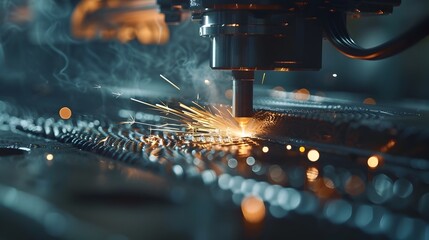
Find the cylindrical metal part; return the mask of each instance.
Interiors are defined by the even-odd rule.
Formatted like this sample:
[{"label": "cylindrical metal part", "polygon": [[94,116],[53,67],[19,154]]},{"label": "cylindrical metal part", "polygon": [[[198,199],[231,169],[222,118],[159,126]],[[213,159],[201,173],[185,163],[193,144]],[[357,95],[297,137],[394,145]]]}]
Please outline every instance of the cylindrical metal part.
[{"label": "cylindrical metal part", "polygon": [[229,10],[224,9],[205,12],[202,18],[202,25],[200,29],[200,35],[212,38],[211,47],[211,59],[210,64],[213,69],[250,70],[274,70],[281,71],[304,70],[318,70],[321,66],[322,40],[322,31],[318,18],[310,14],[291,14],[284,10],[274,10],[270,11],[258,10],[249,11],[247,10]]},{"label": "cylindrical metal part", "polygon": [[254,71],[233,71],[233,99],[232,104],[233,116],[239,118],[247,118],[253,116],[253,93]]}]

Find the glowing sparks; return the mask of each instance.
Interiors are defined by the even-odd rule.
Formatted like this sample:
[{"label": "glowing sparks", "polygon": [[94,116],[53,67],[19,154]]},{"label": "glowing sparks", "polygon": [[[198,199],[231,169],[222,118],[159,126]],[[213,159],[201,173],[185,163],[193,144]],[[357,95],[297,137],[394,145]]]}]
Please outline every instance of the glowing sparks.
[{"label": "glowing sparks", "polygon": [[112,92],[112,95],[116,96],[114,97],[117,98],[118,98],[123,94],[119,92]]},{"label": "glowing sparks", "polygon": [[176,89],[180,91],[181,89],[176,85],[164,76],[161,74],[160,73],[160,77],[164,79],[166,81],[171,85],[176,88]]},{"label": "glowing sparks", "polygon": [[108,141],[109,137],[108,136],[98,142],[98,144],[103,144]]},{"label": "glowing sparks", "polygon": [[261,84],[263,85],[265,80],[266,73],[264,71],[262,78]]},{"label": "glowing sparks", "polygon": [[[241,121],[234,118],[231,113],[228,107],[220,105],[204,107],[193,101],[193,106],[189,106],[179,102],[179,108],[173,108],[163,103],[161,104],[152,104],[133,98],[130,100],[143,104],[163,113],[168,114],[178,119],[183,124],[173,124],[155,125],[145,124],[156,128],[156,130],[165,131],[173,131],[177,132],[190,133],[194,135],[205,136],[221,136],[241,138],[246,137],[250,137],[262,131],[263,127],[263,124],[255,119],[249,118],[244,126]],[[129,122],[122,122],[125,123],[136,123],[134,120]]]}]

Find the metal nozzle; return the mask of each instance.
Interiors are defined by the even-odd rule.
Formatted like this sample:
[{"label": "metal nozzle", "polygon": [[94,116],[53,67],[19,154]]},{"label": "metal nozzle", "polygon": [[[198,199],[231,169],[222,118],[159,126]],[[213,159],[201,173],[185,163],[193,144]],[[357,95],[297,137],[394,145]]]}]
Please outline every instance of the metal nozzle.
[{"label": "metal nozzle", "polygon": [[[233,116],[237,118],[237,120],[241,118],[245,121],[244,118],[251,118],[253,115],[253,91],[254,71],[232,71],[233,77],[234,77],[233,84],[233,100],[232,104]],[[242,120],[238,122],[243,122]]]}]

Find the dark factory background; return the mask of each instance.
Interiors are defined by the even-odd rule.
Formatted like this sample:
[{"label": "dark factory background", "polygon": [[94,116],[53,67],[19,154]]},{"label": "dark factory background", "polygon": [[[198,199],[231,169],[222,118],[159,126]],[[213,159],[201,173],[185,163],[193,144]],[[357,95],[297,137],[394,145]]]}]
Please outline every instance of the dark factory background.
[{"label": "dark factory background", "polygon": [[[1,94],[23,102],[39,99],[53,99],[66,103],[75,102],[83,99],[105,105],[109,95],[117,95],[126,96],[145,92],[164,91],[165,83],[158,75],[162,74],[172,79],[182,87],[181,95],[190,98],[200,98],[216,102],[229,102],[227,90],[231,88],[231,78],[228,73],[214,71],[208,68],[209,50],[209,40],[198,36],[198,24],[186,22],[178,26],[171,26],[170,41],[165,44],[142,44],[137,38],[126,43],[108,37],[84,40],[72,36],[71,15],[78,1],[15,1],[2,0],[0,12],[1,19],[0,32],[0,64]],[[427,71],[429,51],[428,38],[415,46],[400,54],[385,60],[367,61],[349,59],[335,50],[328,41],[324,40],[322,69],[318,71],[298,72],[267,72],[262,86],[263,72],[257,72],[255,77],[256,89],[275,89],[290,92],[305,88],[314,95],[341,97],[346,96],[360,102],[367,98],[375,99],[376,103],[393,104],[402,104],[411,99],[428,99],[429,71]],[[428,1],[404,1],[400,7],[394,9],[393,15],[379,17],[375,16],[363,17],[349,21],[352,34],[362,46],[373,46],[388,40],[409,28],[428,13],[429,5]]]},{"label": "dark factory background", "polygon": [[[231,71],[216,71],[209,68],[210,39],[199,37],[199,24],[188,20],[176,25],[166,25],[153,0],[0,0],[0,239],[296,239],[429,239],[429,227],[429,37],[403,52],[388,59],[373,61],[348,59],[324,39],[321,71],[289,72],[256,71],[254,82],[254,94],[241,94],[257,111],[238,116],[230,106],[239,84],[249,91],[248,78],[232,80]],[[351,35],[365,48],[388,41],[429,15],[429,0],[409,0],[393,8],[393,14],[385,16],[350,15],[348,25]],[[379,0],[375,5],[391,6],[401,2],[396,0]],[[134,11],[134,3],[145,4],[150,2],[151,6]],[[98,9],[100,2],[107,3],[106,9]],[[237,6],[233,13],[244,11]],[[281,28],[290,28],[285,22]],[[372,5],[373,1],[360,0]]]}]

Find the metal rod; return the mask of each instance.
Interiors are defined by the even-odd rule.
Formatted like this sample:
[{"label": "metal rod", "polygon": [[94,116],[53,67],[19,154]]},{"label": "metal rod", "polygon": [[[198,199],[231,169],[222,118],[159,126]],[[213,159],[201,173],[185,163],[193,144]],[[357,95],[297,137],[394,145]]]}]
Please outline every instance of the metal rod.
[{"label": "metal rod", "polygon": [[233,117],[244,117],[249,118],[253,116],[253,91],[254,71],[233,71],[233,100],[232,104],[233,110]]}]

